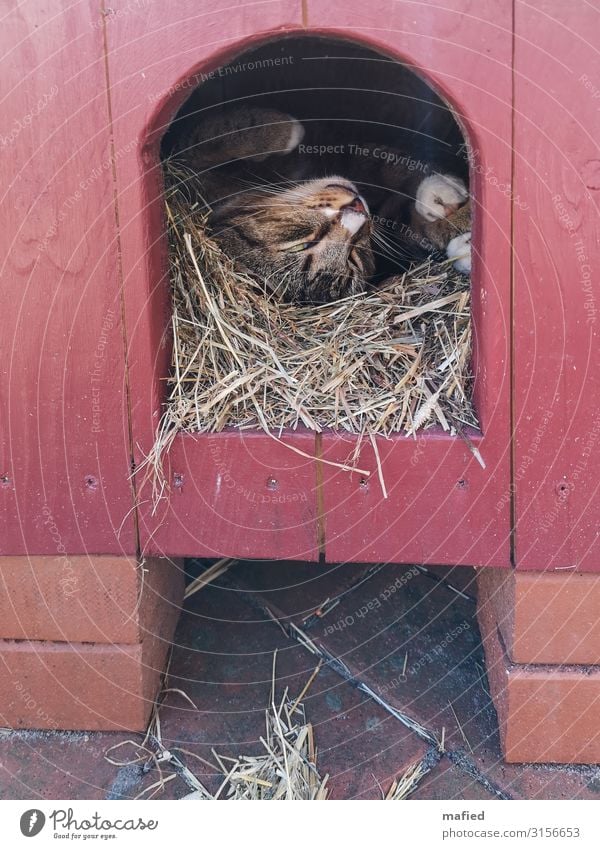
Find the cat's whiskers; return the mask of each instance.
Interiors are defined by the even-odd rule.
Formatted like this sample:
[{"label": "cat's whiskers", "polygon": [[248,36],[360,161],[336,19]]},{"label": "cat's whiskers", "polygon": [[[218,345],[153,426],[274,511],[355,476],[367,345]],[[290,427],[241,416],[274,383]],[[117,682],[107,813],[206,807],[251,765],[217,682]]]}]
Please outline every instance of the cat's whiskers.
[{"label": "cat's whiskers", "polygon": [[401,254],[403,251],[403,246],[394,243],[377,233],[372,233],[372,239],[373,243],[384,251],[393,254]]},{"label": "cat's whiskers", "polygon": [[405,260],[413,258],[413,254],[408,247],[391,241],[388,235],[383,233],[375,224],[372,233],[372,240],[375,246],[380,249],[382,255],[392,260],[397,259]]},{"label": "cat's whiskers", "polygon": [[[276,286],[273,287],[269,286],[269,291],[272,297],[286,291],[288,282],[291,277],[293,269],[293,263],[290,263],[284,271],[283,275]],[[271,274],[269,279],[281,273],[281,268]]]},{"label": "cat's whiskers", "polygon": [[254,183],[248,180],[240,179],[240,184],[247,186],[248,191],[269,195],[276,196],[294,189],[298,187],[298,183],[282,177],[279,182],[272,181],[267,183],[263,181]]}]

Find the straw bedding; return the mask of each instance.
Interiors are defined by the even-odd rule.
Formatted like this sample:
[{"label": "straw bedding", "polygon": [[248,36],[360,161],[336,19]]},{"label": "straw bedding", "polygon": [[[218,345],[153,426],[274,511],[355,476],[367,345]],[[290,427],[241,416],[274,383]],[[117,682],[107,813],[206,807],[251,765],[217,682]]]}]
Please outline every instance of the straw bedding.
[{"label": "straw bedding", "polygon": [[155,466],[177,432],[215,432],[229,426],[277,431],[302,426],[318,432],[328,427],[369,436],[403,432],[413,436],[418,429],[437,425],[454,434],[466,426],[478,426],[471,402],[470,350],[471,346],[469,279],[454,271],[450,264],[427,261],[371,291],[326,305],[310,306],[277,302],[258,284],[239,270],[210,237],[206,226],[207,210],[191,201],[193,176],[167,161],[165,169],[173,308],[173,365],[168,398],[151,461]]}]

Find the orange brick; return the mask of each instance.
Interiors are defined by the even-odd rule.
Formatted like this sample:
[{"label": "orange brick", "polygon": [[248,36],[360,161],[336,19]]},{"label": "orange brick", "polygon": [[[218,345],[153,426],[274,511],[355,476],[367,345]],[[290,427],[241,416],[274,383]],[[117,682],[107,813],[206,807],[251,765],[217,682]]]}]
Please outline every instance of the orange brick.
[{"label": "orange brick", "polygon": [[[153,559],[145,564],[147,568],[139,611],[132,610],[136,625],[134,631],[124,631],[129,635],[139,634],[142,638],[136,642],[122,643],[0,639],[0,724],[15,728],[27,728],[73,730],[114,730],[143,731],[147,723],[179,615],[183,594],[183,571],[174,564]],[[60,620],[69,634],[78,630],[90,635],[92,626],[82,617],[69,624],[66,609],[59,605]],[[50,627],[53,619],[41,617],[37,622],[38,627]],[[111,626],[110,616],[103,620]],[[117,563],[117,572],[124,566]]]},{"label": "orange brick", "polygon": [[179,604],[182,579],[182,563],[152,557],[144,562],[144,575],[135,558],[94,555],[55,557],[0,557],[0,638],[76,642],[133,644],[139,642],[152,621],[159,605]]},{"label": "orange brick", "polygon": [[509,762],[594,764],[600,762],[600,666],[562,666],[514,664],[506,653],[491,605],[484,605],[479,608],[479,620],[485,652],[487,671],[491,692],[498,715],[504,757]]},{"label": "orange brick", "polygon": [[509,658],[516,663],[583,664],[600,664],[600,574],[560,572],[519,572],[514,570],[480,569],[478,573],[479,606],[489,606],[500,630]]}]

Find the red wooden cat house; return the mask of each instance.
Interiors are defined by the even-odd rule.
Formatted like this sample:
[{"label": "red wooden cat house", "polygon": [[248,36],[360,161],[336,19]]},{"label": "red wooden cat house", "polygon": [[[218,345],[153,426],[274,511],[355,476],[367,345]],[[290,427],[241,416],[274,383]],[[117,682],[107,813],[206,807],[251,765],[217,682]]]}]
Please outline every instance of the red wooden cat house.
[{"label": "red wooden cat house", "polygon": [[[596,228],[600,159],[597,147],[600,59],[587,38],[597,24],[597,11],[581,0],[515,4],[468,0],[377,2],[298,0],[237,4],[191,0],[174,3],[116,0],[109,7],[82,0],[74,3],[12,5],[3,25],[2,227],[2,355],[0,511],[0,724],[32,728],[144,728],[181,604],[183,556],[264,558],[471,565],[479,569],[479,618],[507,760],[596,763],[600,754],[600,575],[598,452],[600,444],[598,318],[595,287],[600,265]],[[259,431],[177,436],[167,458],[172,487],[168,504],[153,515],[149,498],[138,497],[132,472],[152,446],[170,365],[170,305],[159,159],[161,139],[193,89],[231,67],[273,59],[259,82],[311,80],[310,52],[321,45],[320,56],[361,58],[364,90],[382,91],[393,67],[413,70],[452,110],[470,151],[471,191],[475,200],[473,294],[475,404],[482,429],[466,442],[431,428],[414,441],[402,435],[378,443],[389,494],[321,460],[345,460],[354,437],[297,430],[281,437],[314,460],[289,451]],[[253,75],[228,71],[222,93],[242,97]],[[360,463],[376,468],[372,448],[364,448]]]}]

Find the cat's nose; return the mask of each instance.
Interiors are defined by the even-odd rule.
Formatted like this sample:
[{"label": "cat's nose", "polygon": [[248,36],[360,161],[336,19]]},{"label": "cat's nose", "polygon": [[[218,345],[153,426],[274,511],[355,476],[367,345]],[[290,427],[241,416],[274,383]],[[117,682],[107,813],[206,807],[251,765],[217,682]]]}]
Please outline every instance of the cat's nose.
[{"label": "cat's nose", "polygon": [[368,218],[367,214],[363,211],[349,205],[342,208],[338,219],[341,225],[353,236],[359,232],[367,222]]},{"label": "cat's nose", "polygon": [[361,230],[368,220],[368,209],[365,202],[360,195],[356,194],[351,201],[340,207],[339,221],[344,228],[353,236]]},{"label": "cat's nose", "polygon": [[368,215],[368,210],[364,201],[360,195],[356,195],[350,202],[341,207],[341,211],[352,211],[364,215]]},{"label": "cat's nose", "polygon": [[[368,216],[369,212],[366,202],[358,192],[355,185],[349,182],[332,182],[327,184],[325,191],[331,208],[340,212],[347,211],[357,212],[357,213]],[[333,189],[333,193],[329,194]]]}]

